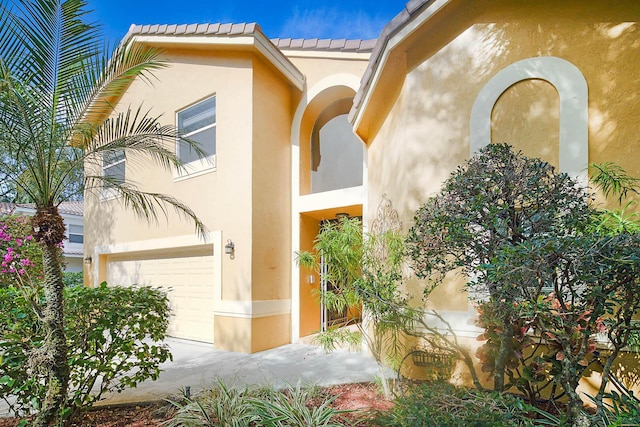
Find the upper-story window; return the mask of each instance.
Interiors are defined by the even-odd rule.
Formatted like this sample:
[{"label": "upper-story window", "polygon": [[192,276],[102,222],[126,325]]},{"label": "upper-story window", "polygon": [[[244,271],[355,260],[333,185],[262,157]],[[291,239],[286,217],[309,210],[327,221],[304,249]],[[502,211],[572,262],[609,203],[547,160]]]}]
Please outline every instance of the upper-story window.
[{"label": "upper-story window", "polygon": [[[120,150],[112,152],[105,152],[103,155],[103,161],[102,172],[103,176],[119,182],[124,182],[125,178],[126,160],[125,154],[123,150]],[[111,195],[108,190],[113,190],[113,184],[106,180],[103,184],[103,190],[107,191],[105,195]]]},{"label": "upper-story window", "polygon": [[205,157],[201,159],[188,143],[183,140],[179,139],[177,145],[177,156],[187,167],[186,173],[189,174],[213,169],[216,165],[216,97],[212,96],[201,101],[177,113],[177,123],[178,131],[181,136],[199,144],[199,147],[205,152]]},{"label": "upper-story window", "polygon": [[76,225],[70,224],[69,227],[69,242],[71,243],[75,243],[82,244],[83,242],[83,226],[81,225]]}]

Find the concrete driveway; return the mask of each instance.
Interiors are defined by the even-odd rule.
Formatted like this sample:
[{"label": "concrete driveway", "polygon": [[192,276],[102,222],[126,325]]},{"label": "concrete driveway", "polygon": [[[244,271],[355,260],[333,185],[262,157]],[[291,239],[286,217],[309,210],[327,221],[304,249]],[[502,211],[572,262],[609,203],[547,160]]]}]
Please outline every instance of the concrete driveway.
[{"label": "concrete driveway", "polygon": [[128,389],[119,394],[109,395],[102,404],[110,404],[148,401],[161,399],[171,396],[179,396],[186,386],[190,387],[192,395],[209,386],[219,377],[227,384],[246,385],[254,384],[282,386],[288,383],[294,385],[300,380],[303,384],[328,385],[356,382],[372,381],[377,374],[377,366],[373,358],[363,352],[353,352],[341,350],[328,354],[315,346],[303,344],[291,344],[249,355],[213,349],[213,345],[178,339],[167,339],[175,360],[161,365],[162,372],[157,381],[146,381],[134,389]]}]

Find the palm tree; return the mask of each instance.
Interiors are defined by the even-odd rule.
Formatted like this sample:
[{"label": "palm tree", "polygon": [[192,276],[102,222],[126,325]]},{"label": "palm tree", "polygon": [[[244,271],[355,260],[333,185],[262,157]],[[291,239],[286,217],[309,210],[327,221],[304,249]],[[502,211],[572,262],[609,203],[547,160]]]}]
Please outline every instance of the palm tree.
[{"label": "palm tree", "polygon": [[63,318],[63,287],[59,248],[65,237],[65,226],[56,206],[63,201],[75,198],[87,191],[101,191],[104,186],[119,193],[120,200],[142,218],[153,219],[171,207],[194,222],[198,232],[204,233],[204,227],[192,210],[172,197],[143,191],[135,184],[116,177],[86,174],[82,180],[84,168],[109,156],[143,156],[165,168],[182,167],[173,149],[177,135],[174,127],[160,125],[159,120],[140,108],[116,112],[112,103],[120,97],[135,78],[150,80],[153,70],[164,66],[158,51],[133,45],[122,45],[110,51],[103,44],[99,25],[87,21],[88,13],[86,0],[0,0],[0,178],[3,189],[15,192],[21,200],[36,204],[36,213],[32,219],[35,238],[43,248],[44,284],[45,301],[40,316],[45,337],[42,348],[34,350],[29,364],[43,368],[47,391],[35,424],[45,426],[56,420],[67,397],[69,373]]}]

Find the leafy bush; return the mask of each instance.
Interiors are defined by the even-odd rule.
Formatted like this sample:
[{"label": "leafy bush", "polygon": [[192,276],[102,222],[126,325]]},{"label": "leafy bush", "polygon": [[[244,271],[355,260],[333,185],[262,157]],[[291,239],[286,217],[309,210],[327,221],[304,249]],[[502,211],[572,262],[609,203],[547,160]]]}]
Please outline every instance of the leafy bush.
[{"label": "leafy bush", "polygon": [[640,401],[631,392],[628,394],[613,392],[607,393],[605,397],[611,400],[606,404],[601,416],[601,424],[612,427],[625,426],[640,425]]},{"label": "leafy bush", "polygon": [[397,398],[393,409],[387,413],[378,413],[374,420],[374,425],[403,427],[482,426],[503,427],[518,426],[532,426],[534,421],[527,416],[535,410],[517,397],[507,394],[478,392],[456,387],[446,382],[434,382],[414,387],[406,394]]},{"label": "leafy bush", "polygon": [[[221,427],[244,427],[250,425],[269,427],[298,427],[341,426],[337,418],[340,413],[345,412],[334,409],[330,405],[336,397],[327,397],[319,396],[313,388],[305,388],[299,384],[295,387],[289,386],[282,392],[269,387],[265,388],[241,388],[229,387],[219,379],[213,387],[194,399],[186,399],[185,403],[172,402],[177,409],[175,417],[166,425],[170,427],[194,427],[198,426]],[[309,405],[312,400],[320,401],[317,405]]]},{"label": "leafy bush", "polygon": [[[156,379],[160,373],[159,365],[172,357],[165,344],[159,344],[165,337],[170,313],[166,293],[149,287],[108,287],[104,283],[95,289],[79,286],[65,289],[65,320],[70,371],[70,386],[64,411],[68,420],[80,409],[90,406],[108,392],[118,392],[128,387],[132,387],[149,378]],[[9,287],[0,290],[0,395],[7,403],[12,395],[16,400],[9,408],[17,415],[23,415],[39,408],[45,392],[43,364],[47,362],[47,355],[39,351],[43,340],[41,323],[38,319],[43,296],[41,290],[28,287],[19,288]]]},{"label": "leafy bush", "polygon": [[67,287],[72,287],[79,286],[83,285],[83,272],[64,272],[63,275],[63,282],[66,288]]}]

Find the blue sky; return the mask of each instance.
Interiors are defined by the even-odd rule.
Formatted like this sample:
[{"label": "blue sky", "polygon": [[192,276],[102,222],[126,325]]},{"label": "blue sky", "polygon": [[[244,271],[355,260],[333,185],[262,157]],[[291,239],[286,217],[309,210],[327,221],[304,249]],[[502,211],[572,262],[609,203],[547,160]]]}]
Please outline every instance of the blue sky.
[{"label": "blue sky", "polygon": [[257,22],[268,37],[319,38],[340,38],[363,39],[376,38],[384,26],[404,8],[406,0],[338,0],[316,1],[306,0],[294,1],[252,0],[104,0],[89,0],[89,8],[96,12],[91,16],[102,24],[107,38],[112,42],[119,41],[126,33],[131,24],[162,24],[248,22]]}]

